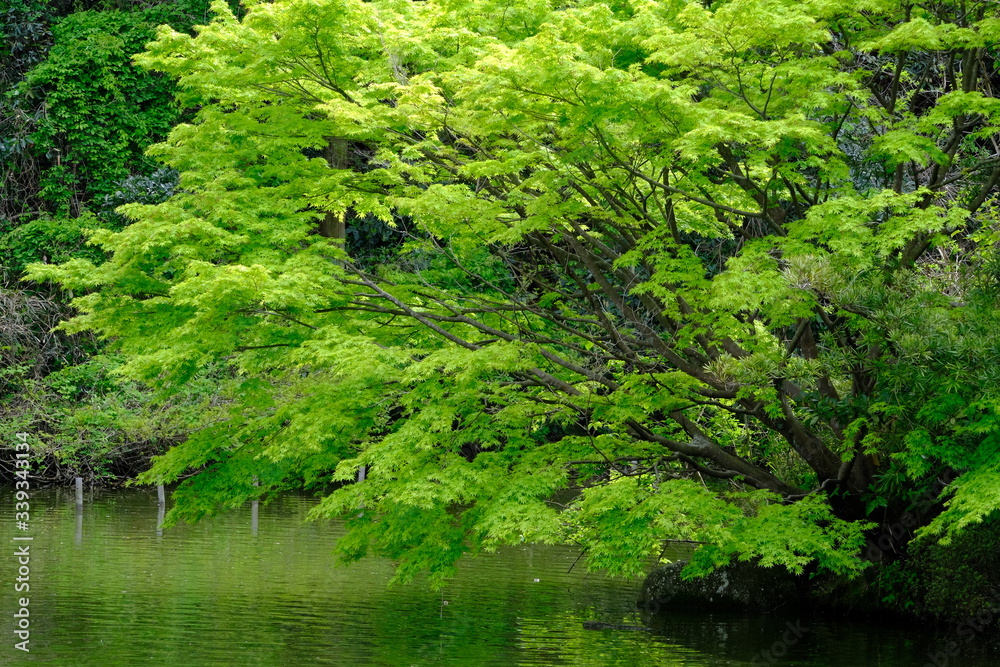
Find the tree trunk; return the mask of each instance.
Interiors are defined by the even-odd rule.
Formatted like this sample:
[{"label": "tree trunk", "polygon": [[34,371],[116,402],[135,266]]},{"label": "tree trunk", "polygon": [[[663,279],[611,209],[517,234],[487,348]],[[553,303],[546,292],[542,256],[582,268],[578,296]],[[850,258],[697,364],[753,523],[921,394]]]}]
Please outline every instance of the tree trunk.
[{"label": "tree trunk", "polygon": [[[324,150],[324,157],[332,169],[348,169],[348,143],[346,139],[335,137],[327,137],[327,145]],[[344,240],[346,234],[345,217],[328,211],[320,223],[319,232],[322,237]]]}]

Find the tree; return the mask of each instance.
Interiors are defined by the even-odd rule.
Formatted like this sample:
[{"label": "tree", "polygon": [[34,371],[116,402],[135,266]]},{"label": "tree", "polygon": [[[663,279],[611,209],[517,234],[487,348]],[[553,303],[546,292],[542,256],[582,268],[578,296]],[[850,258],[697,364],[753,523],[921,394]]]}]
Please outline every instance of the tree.
[{"label": "tree", "polygon": [[0,2],[0,29],[5,37],[0,49],[0,199],[0,232],[51,212],[76,219],[84,210],[99,211],[104,197],[115,193],[127,177],[151,172],[155,166],[142,155],[149,144],[162,140],[178,118],[178,110],[173,104],[173,83],[164,77],[132,66],[129,59],[153,37],[155,27],[165,22],[182,31],[207,17],[208,0],[184,0],[166,3],[144,3],[141,7],[106,1],[68,3],[45,0],[12,0]]},{"label": "tree", "polygon": [[[398,559],[403,579],[422,569],[446,576],[460,555],[523,540],[576,540],[596,567],[636,575],[668,538],[702,542],[688,570],[701,573],[735,558],[851,574],[861,569],[865,531],[894,521],[944,473],[958,474],[946,512],[921,516],[925,533],[953,534],[997,507],[997,278],[992,196],[1000,171],[996,141],[995,48],[1000,23],[991,4],[745,0],[712,3],[435,1],[290,0],[252,5],[242,21],[217,2],[215,19],[194,37],[163,29],[138,63],[177,78],[181,103],[199,108],[195,122],[180,125],[152,153],[182,174],[178,192],[164,204],[122,206],[132,226],[92,236],[112,259],[33,267],[32,276],[84,292],[69,330],[97,330],[130,358],[126,371],[169,392],[207,364],[224,359],[237,381],[230,417],[173,448],[145,477],[171,480],[195,471],[176,492],[175,521],[294,485],[338,482],[315,515],[345,517],[350,530],[339,546],[347,559],[374,552]],[[354,227],[378,219],[406,240],[378,256],[345,248],[329,229],[332,214]]]}]

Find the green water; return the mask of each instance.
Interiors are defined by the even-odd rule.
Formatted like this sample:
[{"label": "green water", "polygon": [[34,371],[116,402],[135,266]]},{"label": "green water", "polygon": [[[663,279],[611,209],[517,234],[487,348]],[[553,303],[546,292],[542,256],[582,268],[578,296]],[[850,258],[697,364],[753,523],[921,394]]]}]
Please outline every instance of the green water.
[{"label": "green water", "polygon": [[[718,665],[901,666],[934,664],[927,655],[947,651],[952,640],[956,656],[939,655],[938,665],[1000,665],[988,642],[979,637],[969,640],[945,629],[936,632],[781,615],[701,615],[677,613],[652,619],[639,615],[634,606],[636,583],[611,580],[571,567],[579,554],[572,549],[527,545],[462,563],[459,575],[439,595],[420,584],[387,588],[392,564],[374,558],[349,567],[335,567],[329,554],[341,531],[337,524],[302,522],[314,499],[290,496],[261,508],[255,535],[249,507],[158,535],[156,494],[139,491],[89,491],[79,520],[72,494],[66,490],[37,490],[31,499],[32,521],[29,532],[16,530],[10,489],[0,489],[2,524],[0,568],[0,664],[97,665],[388,665],[610,665],[711,666]],[[15,649],[16,577],[15,536],[31,535],[30,654]],[[586,630],[581,623],[588,620],[650,626],[650,631]]]}]

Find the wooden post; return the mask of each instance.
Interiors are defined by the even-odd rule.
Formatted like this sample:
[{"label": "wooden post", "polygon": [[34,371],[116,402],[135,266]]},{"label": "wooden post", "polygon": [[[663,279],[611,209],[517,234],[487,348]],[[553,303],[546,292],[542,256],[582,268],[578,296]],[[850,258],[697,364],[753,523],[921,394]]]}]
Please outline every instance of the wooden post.
[{"label": "wooden post", "polygon": [[[253,498],[251,505],[251,529],[252,535],[257,535],[259,524],[259,499]],[[254,476],[253,483],[253,487],[259,487],[259,480]]]},{"label": "wooden post", "polygon": [[[358,470],[357,479],[357,483],[360,483],[364,481],[366,477],[366,466],[360,466]],[[364,516],[363,511],[358,514],[358,519]],[[364,505],[363,502],[359,504],[363,509]]]},{"label": "wooden post", "polygon": [[158,483],[157,486],[158,511],[157,516],[156,535],[158,539],[162,539],[162,528],[165,517],[165,488],[162,483]]},{"label": "wooden post", "polygon": [[75,544],[78,545],[82,544],[83,520],[83,479],[80,477],[75,478],[76,495],[76,523]]},{"label": "wooden post", "polygon": [[165,505],[166,504],[162,503],[158,505],[156,536],[159,538],[162,538],[162,526],[164,521],[165,515]]},{"label": "wooden post", "polygon": [[82,545],[83,523],[83,509],[82,505],[76,505],[76,522],[75,545]]}]

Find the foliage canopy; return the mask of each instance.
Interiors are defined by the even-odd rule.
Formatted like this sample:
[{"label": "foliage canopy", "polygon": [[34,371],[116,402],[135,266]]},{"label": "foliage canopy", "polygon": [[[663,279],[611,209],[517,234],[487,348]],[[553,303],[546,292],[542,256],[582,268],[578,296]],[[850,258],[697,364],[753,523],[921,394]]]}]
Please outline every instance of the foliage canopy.
[{"label": "foliage canopy", "polygon": [[[701,542],[689,570],[702,573],[733,558],[851,574],[864,566],[859,552],[872,523],[890,523],[943,472],[957,473],[948,506],[924,531],[949,535],[990,514],[1000,501],[1000,373],[993,191],[1000,176],[996,58],[1000,21],[992,4],[879,0],[577,1],[285,0],[252,4],[242,20],[217,1],[214,19],[191,36],[164,27],[136,63],[176,78],[180,103],[198,111],[150,152],[182,175],[169,201],[120,207],[134,224],[91,237],[111,258],[34,267],[30,274],[82,293],[69,329],[98,331],[127,356],[126,372],[170,392],[220,359],[237,380],[228,418],[176,445],[144,478],[172,480],[195,471],[176,491],[175,521],[291,486],[337,483],[315,514],[346,518],[350,530],[339,546],[348,559],[376,553],[398,559],[401,578],[423,570],[446,576],[459,556],[517,541],[577,541],[596,567],[636,575],[669,538]],[[337,224],[399,240],[345,248]]]}]

